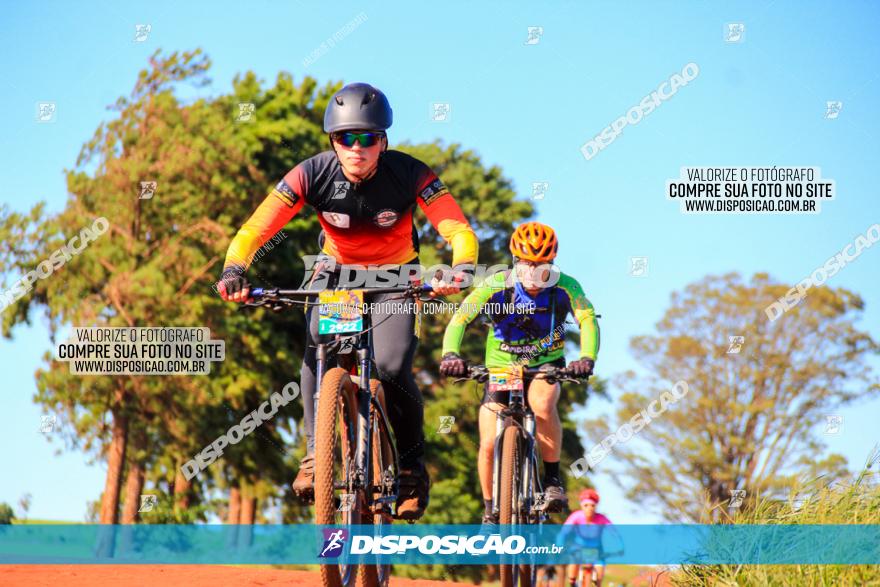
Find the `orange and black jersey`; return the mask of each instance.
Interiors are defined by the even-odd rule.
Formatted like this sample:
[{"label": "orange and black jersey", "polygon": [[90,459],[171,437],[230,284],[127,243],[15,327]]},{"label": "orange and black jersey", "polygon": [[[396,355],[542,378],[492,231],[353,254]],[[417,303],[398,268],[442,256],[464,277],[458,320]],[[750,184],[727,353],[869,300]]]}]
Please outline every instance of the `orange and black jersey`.
[{"label": "orange and black jersey", "polygon": [[306,203],[314,208],[325,234],[323,252],[333,256],[341,264],[363,265],[402,264],[412,261],[417,255],[417,244],[413,221],[414,206],[418,203],[432,224],[453,249],[452,265],[476,263],[478,244],[476,236],[454,199],[437,175],[423,162],[400,151],[389,150],[380,156],[376,173],[364,182],[354,183],[346,178],[334,151],[327,151],[305,160],[285,175],[238,232],[227,252],[225,268],[248,267],[259,248],[293,218]]}]

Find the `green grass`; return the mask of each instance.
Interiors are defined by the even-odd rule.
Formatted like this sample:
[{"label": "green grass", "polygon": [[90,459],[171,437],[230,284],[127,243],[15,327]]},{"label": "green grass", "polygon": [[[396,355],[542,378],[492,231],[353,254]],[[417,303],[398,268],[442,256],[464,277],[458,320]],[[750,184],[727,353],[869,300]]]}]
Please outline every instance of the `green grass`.
[{"label": "green grass", "polygon": [[[867,468],[852,481],[842,484],[832,484],[822,478],[793,488],[787,502],[759,502],[754,508],[735,517],[731,522],[742,524],[880,524],[880,486],[876,484],[877,473]],[[694,566],[688,565],[669,575],[675,585],[722,586],[777,586],[786,587],[819,586],[880,586],[880,565],[722,565]]]},{"label": "green grass", "polygon": [[50,520],[32,519],[22,520],[18,519],[13,519],[12,524],[20,525],[22,524],[41,525],[63,525],[80,524],[84,524],[84,522]]}]

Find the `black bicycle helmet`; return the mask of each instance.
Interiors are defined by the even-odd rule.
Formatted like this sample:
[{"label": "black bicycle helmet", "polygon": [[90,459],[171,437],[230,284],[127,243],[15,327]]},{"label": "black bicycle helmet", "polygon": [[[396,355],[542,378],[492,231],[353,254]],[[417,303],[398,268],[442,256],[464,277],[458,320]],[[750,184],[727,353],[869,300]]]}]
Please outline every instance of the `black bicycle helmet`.
[{"label": "black bicycle helmet", "polygon": [[353,83],[345,86],[332,97],[325,112],[324,121],[324,132],[331,133],[352,130],[365,130],[384,131],[392,125],[392,109],[386,96],[378,89],[366,83]]}]

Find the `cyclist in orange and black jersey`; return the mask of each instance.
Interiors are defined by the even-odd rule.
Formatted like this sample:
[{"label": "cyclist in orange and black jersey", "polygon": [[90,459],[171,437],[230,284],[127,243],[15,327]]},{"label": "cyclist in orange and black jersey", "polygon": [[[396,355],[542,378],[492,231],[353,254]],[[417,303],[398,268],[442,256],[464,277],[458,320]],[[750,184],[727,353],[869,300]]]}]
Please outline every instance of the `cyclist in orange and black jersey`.
[{"label": "cyclist in orange and black jersey", "polygon": [[[445,185],[426,164],[407,154],[387,149],[386,131],[392,124],[392,112],[385,94],[368,84],[349,84],[332,97],[325,114],[324,129],[329,133],[332,151],[323,152],[297,165],[279,182],[238,233],[229,247],[218,290],[225,300],[246,301],[250,287],[242,275],[259,249],[307,204],[317,210],[324,236],[321,253],[334,261],[333,265],[386,265],[418,265],[418,244],[413,224],[413,211],[417,204],[453,250],[453,269],[477,263],[477,237]],[[372,314],[375,363],[383,386],[400,457],[401,472],[397,516],[406,519],[419,518],[427,505],[429,481],[424,464],[423,400],[413,376],[412,363],[417,343],[414,313],[381,310]],[[301,379],[308,450],[293,486],[297,494],[308,498],[313,490],[314,468],[314,394],[316,361],[317,315],[310,307],[307,319],[309,326]],[[460,273],[454,282],[432,281],[435,294],[444,295],[459,291],[456,282],[464,278]],[[335,283],[333,275],[327,283],[332,287]],[[382,302],[381,294],[370,301]],[[323,272],[316,270],[313,280]]]}]

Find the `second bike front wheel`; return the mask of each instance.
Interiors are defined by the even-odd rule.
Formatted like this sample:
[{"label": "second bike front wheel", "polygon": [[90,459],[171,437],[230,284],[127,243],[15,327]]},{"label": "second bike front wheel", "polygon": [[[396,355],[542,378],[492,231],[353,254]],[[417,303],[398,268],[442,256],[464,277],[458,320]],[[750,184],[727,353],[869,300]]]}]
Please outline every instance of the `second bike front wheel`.
[{"label": "second bike front wheel", "polygon": [[[521,509],[522,459],[521,435],[517,425],[509,425],[504,431],[502,439],[500,489],[500,502],[499,523],[504,526],[520,524],[524,522]],[[500,567],[501,587],[531,587],[532,570],[530,565],[502,565]]]}]

